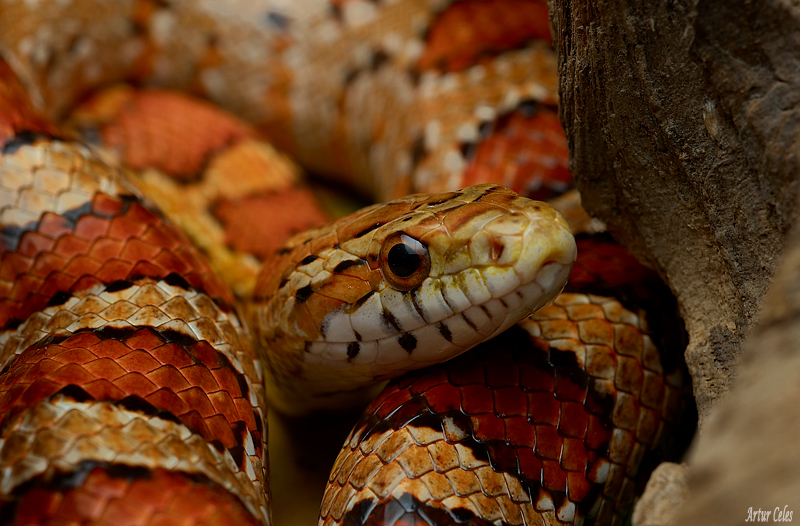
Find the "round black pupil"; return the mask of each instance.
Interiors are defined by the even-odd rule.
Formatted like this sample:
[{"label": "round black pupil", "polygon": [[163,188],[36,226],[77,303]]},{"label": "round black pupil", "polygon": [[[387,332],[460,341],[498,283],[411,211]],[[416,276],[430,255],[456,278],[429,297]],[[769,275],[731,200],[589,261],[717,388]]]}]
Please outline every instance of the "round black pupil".
[{"label": "round black pupil", "polygon": [[388,258],[388,265],[391,271],[397,276],[402,278],[410,276],[419,269],[422,261],[421,257],[409,245],[402,243],[397,243],[389,249]]}]

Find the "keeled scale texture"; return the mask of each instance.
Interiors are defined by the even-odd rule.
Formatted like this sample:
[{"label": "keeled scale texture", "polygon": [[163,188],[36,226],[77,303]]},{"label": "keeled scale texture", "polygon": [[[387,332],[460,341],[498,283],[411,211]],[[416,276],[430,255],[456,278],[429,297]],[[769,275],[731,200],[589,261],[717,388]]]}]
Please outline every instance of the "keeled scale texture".
[{"label": "keeled scale texture", "polygon": [[[0,392],[0,511],[9,522],[37,520],[46,525],[83,520],[88,524],[104,524],[109,517],[142,525],[163,524],[203,493],[243,522],[254,524],[268,522],[263,387],[260,367],[233,307],[233,296],[186,237],[154,210],[110,168],[84,147],[30,133],[5,138],[0,165]],[[182,516],[182,524],[202,524],[217,513],[198,505],[195,513]],[[163,496],[140,508],[135,507],[137,491]],[[195,497],[180,496],[189,485],[200,488]],[[118,499],[126,494],[133,499],[126,503]]]}]

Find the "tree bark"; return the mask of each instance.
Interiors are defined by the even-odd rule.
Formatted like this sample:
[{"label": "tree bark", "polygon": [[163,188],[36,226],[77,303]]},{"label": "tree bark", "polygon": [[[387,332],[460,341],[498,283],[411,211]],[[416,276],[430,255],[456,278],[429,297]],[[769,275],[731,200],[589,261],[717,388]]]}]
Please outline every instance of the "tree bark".
[{"label": "tree bark", "polygon": [[787,0],[751,1],[641,0],[552,0],[551,15],[555,43],[559,56],[560,110],[571,153],[571,166],[588,212],[607,223],[612,234],[660,273],[677,297],[690,340],[685,355],[692,377],[702,427],[713,404],[730,389],[744,338],[756,321],[758,310],[796,214],[796,196],[800,187],[798,155],[800,130],[800,7]]}]

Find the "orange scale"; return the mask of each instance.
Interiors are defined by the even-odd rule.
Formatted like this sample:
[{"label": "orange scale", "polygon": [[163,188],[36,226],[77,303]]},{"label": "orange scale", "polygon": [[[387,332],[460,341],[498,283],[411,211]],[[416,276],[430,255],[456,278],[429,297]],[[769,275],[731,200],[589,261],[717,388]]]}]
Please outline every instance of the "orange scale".
[{"label": "orange scale", "polygon": [[64,497],[55,516],[71,522],[77,517],[83,517],[92,520],[96,520],[102,516],[107,504],[105,500],[94,495],[83,492],[67,492]]},{"label": "orange scale", "polygon": [[157,225],[150,225],[140,239],[143,241],[152,245],[172,249],[182,243],[181,239],[175,235],[173,231],[162,224]]},{"label": "orange scale", "polygon": [[465,413],[469,414],[494,413],[494,403],[492,397],[488,396],[487,388],[482,385],[466,385],[459,388],[461,397],[461,408]]},{"label": "orange scale", "polygon": [[131,349],[139,349],[147,351],[150,351],[165,344],[164,338],[156,331],[154,329],[145,327],[137,330],[130,336],[125,339],[125,345]]},{"label": "orange scale", "polygon": [[506,443],[517,448],[520,447],[535,448],[535,427],[531,424],[523,417],[504,418],[503,421],[505,432],[505,439]]},{"label": "orange scale", "polygon": [[558,424],[560,416],[560,404],[554,397],[552,393],[546,392],[527,393],[528,403],[528,420],[533,423],[540,424],[548,424],[554,426]]},{"label": "orange scale", "polygon": [[62,364],[73,363],[85,366],[88,363],[97,360],[97,356],[85,348],[74,348],[68,349],[58,346],[48,346],[47,351],[54,361],[62,363]]},{"label": "orange scale", "polygon": [[494,389],[492,392],[494,411],[498,416],[522,416],[527,415],[527,395],[516,386],[512,387]]},{"label": "orange scale", "polygon": [[54,212],[46,212],[42,215],[37,227],[37,231],[43,235],[55,239],[61,236],[72,232],[73,222],[67,218]]},{"label": "orange scale", "polygon": [[85,344],[86,348],[100,358],[109,358],[114,360],[130,352],[132,348],[136,348],[127,343],[112,339],[102,340]]},{"label": "orange scale", "polygon": [[603,425],[602,421],[595,415],[590,415],[588,421],[585,438],[584,439],[587,447],[594,450],[599,450],[604,447],[611,440],[612,434],[612,429]]},{"label": "orange scale", "polygon": [[37,295],[40,296],[48,301],[58,292],[70,290],[74,285],[76,281],[76,277],[67,274],[63,272],[54,272],[47,276],[47,277],[40,287]]},{"label": "orange scale", "polygon": [[174,254],[176,257],[180,258],[181,262],[192,268],[197,272],[201,274],[209,272],[209,267],[205,260],[200,257],[199,253],[192,247],[187,239],[181,237],[181,243],[176,245],[174,249],[170,254]]},{"label": "orange scale", "polygon": [[68,337],[59,344],[61,347],[68,348],[84,348],[89,349],[93,346],[104,341],[99,338],[94,332],[79,332]]},{"label": "orange scale", "polygon": [[129,372],[138,372],[146,375],[150,372],[160,367],[161,364],[156,360],[147,352],[140,350],[134,350],[116,360],[118,364]]},{"label": "orange scale", "polygon": [[103,262],[115,259],[118,257],[124,247],[124,241],[110,238],[108,237],[102,237],[95,240],[88,255],[97,260]]},{"label": "orange scale", "polygon": [[141,276],[148,277],[154,279],[159,279],[165,277],[169,274],[169,270],[148,261],[143,261],[141,260],[136,262],[130,270],[128,276],[125,278],[137,278]]},{"label": "orange scale", "polygon": [[574,382],[570,377],[569,372],[562,369],[556,369],[555,395],[559,400],[566,401],[583,402],[586,398],[586,388]]},{"label": "orange scale", "polygon": [[443,413],[460,410],[461,406],[461,399],[460,392],[458,388],[447,383],[442,383],[425,391],[424,396],[428,404],[433,411],[437,413]]},{"label": "orange scale", "polygon": [[183,515],[194,520],[212,514],[217,503],[211,499],[212,495],[208,495],[214,490],[195,489],[194,494],[190,493],[182,493],[175,498],[169,505],[169,511],[178,516]]},{"label": "orange scale", "polygon": [[561,404],[561,415],[558,427],[560,433],[565,436],[583,438],[585,435],[588,423],[589,414],[585,410],[582,404],[574,402],[565,402]]},{"label": "orange scale", "polygon": [[[158,346],[150,347],[150,353],[154,358],[158,360],[163,364],[169,364],[179,369],[185,367],[192,365],[194,362],[191,355],[182,347],[175,343],[168,343]],[[193,345],[192,350],[197,347],[197,345]],[[143,348],[140,344],[136,348]]]},{"label": "orange scale", "polygon": [[164,223],[162,219],[158,217],[158,215],[139,202],[132,202],[125,213],[125,217],[137,223],[149,225],[156,225]]},{"label": "orange scale", "polygon": [[13,524],[40,524],[43,518],[54,515],[60,507],[64,497],[62,493],[51,492],[43,489],[34,488],[24,494],[20,501],[26,505],[17,506],[16,520]]},{"label": "orange scale", "polygon": [[96,379],[96,377],[86,370],[83,366],[75,364],[67,364],[62,366],[48,376],[51,380],[62,383],[64,385],[74,384],[75,385],[81,385]]},{"label": "orange scale", "polygon": [[473,434],[478,441],[483,442],[491,440],[505,440],[505,429],[502,419],[498,418],[492,414],[483,414],[481,415],[474,415],[470,416],[473,429]]},{"label": "orange scale", "polygon": [[123,249],[119,256],[120,259],[131,261],[135,261],[152,260],[161,251],[160,247],[149,244],[139,239],[129,239],[125,244]]},{"label": "orange scale", "polygon": [[137,222],[126,216],[116,216],[110,222],[108,235],[109,237],[121,240],[125,240],[133,238],[139,238],[147,229],[148,225]]},{"label": "orange scale", "polygon": [[336,280],[323,285],[318,291],[318,293],[333,299],[352,304],[372,290],[369,280],[368,266],[363,265],[351,267],[342,273],[336,274]]},{"label": "orange scale", "polygon": [[227,368],[229,366],[217,350],[210,344],[206,341],[199,341],[190,345],[188,351],[192,358],[201,363],[210,369],[223,367]]},{"label": "orange scale", "polygon": [[322,327],[325,317],[330,313],[345,305],[344,301],[324,295],[317,291],[306,300],[304,304],[312,320],[318,327]]},{"label": "orange scale", "polygon": [[20,405],[30,406],[50,396],[60,390],[63,386],[62,384],[53,381],[49,379],[39,378],[27,387],[22,397],[18,399]]},{"label": "orange scale", "polygon": [[208,429],[209,437],[219,441],[224,447],[229,449],[234,447],[241,442],[237,442],[236,438],[231,427],[231,423],[226,419],[224,415],[217,414],[209,417],[205,418],[206,425]]},{"label": "orange scale", "polygon": [[177,393],[183,402],[189,407],[193,408],[198,414],[204,418],[214,415],[216,412],[207,395],[200,387],[192,387]]},{"label": "orange scale", "polygon": [[546,489],[552,492],[565,492],[567,483],[567,472],[561,469],[557,461],[549,460],[543,460],[542,477],[542,486]]},{"label": "orange scale", "polygon": [[581,472],[569,472],[567,475],[567,497],[573,502],[581,502],[587,497],[591,488],[591,484],[584,474]]},{"label": "orange scale", "polygon": [[199,273],[203,273],[207,270],[204,266],[198,267],[191,267],[181,255],[179,251],[180,247],[176,247],[175,249],[162,249],[151,259],[163,268],[171,270],[181,274],[192,268]]},{"label": "orange scale", "polygon": [[546,370],[533,366],[530,366],[521,368],[520,377],[520,385],[523,390],[531,392],[539,392],[552,393],[555,389],[555,379],[551,370]]},{"label": "orange scale", "polygon": [[72,259],[63,270],[63,273],[68,276],[77,277],[94,274],[98,271],[102,264],[100,261],[88,256],[79,256]]},{"label": "orange scale", "polygon": [[233,423],[238,421],[238,411],[232,397],[226,391],[217,391],[217,392],[209,394],[209,399],[218,414],[224,415],[229,423]]},{"label": "orange scale", "polygon": [[53,252],[68,259],[78,255],[88,253],[92,245],[87,241],[70,234],[71,235],[65,235],[60,237],[53,248]]},{"label": "orange scale", "polygon": [[200,435],[206,440],[210,440],[214,438],[208,429],[206,422],[206,418],[200,414],[197,410],[192,409],[190,411],[177,415],[182,423],[193,432]]},{"label": "orange scale", "polygon": [[37,276],[46,277],[52,272],[58,272],[67,264],[68,260],[63,257],[50,252],[38,254],[30,270],[31,273]]},{"label": "orange scale", "polygon": [[158,389],[156,385],[149,381],[146,377],[139,373],[134,372],[132,373],[128,373],[119,378],[115,381],[115,385],[130,395],[135,395],[145,399],[150,394]]},{"label": "orange scale", "polygon": [[426,374],[415,380],[409,387],[410,392],[415,395],[424,393],[434,387],[447,383],[447,376],[444,370],[440,368],[435,368]]},{"label": "orange scale", "polygon": [[103,265],[95,274],[95,278],[102,283],[111,283],[115,281],[124,280],[129,276],[132,266],[130,263],[116,259],[105,262]]},{"label": "orange scale", "polygon": [[191,385],[200,387],[206,394],[218,391],[220,387],[207,367],[203,364],[196,364],[191,366],[181,369],[181,373]]},{"label": "orange scale", "polygon": [[[248,399],[241,397],[237,397],[233,400],[236,407],[236,413],[240,421],[243,421],[249,430],[254,430],[258,429],[258,425],[256,421],[256,417],[253,408]],[[256,443],[256,448],[259,449],[260,445]]]},{"label": "orange scale", "polygon": [[127,374],[127,371],[119,365],[113,360],[113,359],[102,357],[84,365],[85,370],[97,378],[113,381]]},{"label": "orange scale", "polygon": [[129,502],[125,499],[116,499],[109,501],[100,518],[102,522],[119,526],[133,526],[147,524],[149,516],[152,512],[150,508],[146,506],[137,505]]},{"label": "orange scale", "polygon": [[564,470],[579,472],[581,475],[585,472],[589,459],[585,445],[582,439],[570,438],[565,438],[561,460],[561,465]]},{"label": "orange scale", "polygon": [[48,377],[64,365],[49,358],[44,358],[32,364],[26,375],[21,380],[25,382],[33,382],[38,378],[44,378]]},{"label": "orange scale", "polygon": [[39,253],[51,251],[56,242],[53,239],[45,236],[38,232],[34,231],[27,231],[22,234],[19,240],[16,251],[21,255],[33,258]]},{"label": "orange scale", "polygon": [[563,441],[556,428],[550,425],[535,425],[536,441],[535,453],[541,458],[545,459],[558,460],[561,456],[561,452]]},{"label": "orange scale", "polygon": [[226,391],[236,398],[242,395],[240,386],[235,375],[231,369],[226,367],[218,367],[211,370],[212,375],[222,391]]},{"label": "orange scale", "polygon": [[13,320],[16,320],[15,327],[23,321],[18,315],[19,303],[9,300],[0,300],[0,328],[5,328],[7,324]]},{"label": "orange scale", "polygon": [[7,298],[11,299],[21,301],[26,299],[31,293],[38,290],[44,282],[44,279],[27,273],[19,276],[13,284],[13,288]]},{"label": "orange scale", "polygon": [[124,211],[125,204],[122,200],[114,196],[100,192],[97,192],[92,199],[92,211],[96,214],[109,218],[117,216]]},{"label": "orange scale", "polygon": [[0,415],[8,415],[11,407],[15,406],[17,402],[25,392],[27,388],[27,383],[22,383],[18,382],[7,386],[0,386]]},{"label": "orange scale", "polygon": [[74,228],[74,235],[89,242],[93,242],[99,238],[107,237],[110,224],[108,219],[89,214],[86,214],[77,219]]},{"label": "orange scale", "polygon": [[6,252],[0,255],[0,279],[11,281],[13,281],[20,273],[27,272],[31,265],[33,260],[31,257],[24,256],[16,252]]},{"label": "orange scale", "polygon": [[448,232],[452,233],[457,232],[463,226],[471,221],[476,217],[486,214],[490,214],[494,211],[497,216],[495,205],[486,201],[488,197],[478,203],[473,203],[468,207],[463,207],[450,210],[444,218],[443,223]]},{"label": "orange scale", "polygon": [[182,375],[180,371],[170,364],[159,367],[147,375],[148,379],[161,388],[167,388],[173,391],[178,392],[187,389],[191,386],[184,376]]},{"label": "orange scale", "polygon": [[533,449],[529,448],[521,448],[517,450],[518,464],[521,473],[525,479],[539,482],[541,479],[541,472],[543,465],[541,460],[535,454]]},{"label": "orange scale", "polygon": [[178,417],[187,413],[189,409],[183,401],[172,389],[166,388],[162,388],[144,398],[146,401],[155,407]]},{"label": "orange scale", "polygon": [[[190,486],[183,477],[173,481],[163,484],[153,484],[153,480],[158,480],[159,476],[155,475],[152,479],[136,479],[131,482],[125,498],[131,502],[140,503],[154,509],[158,509],[166,507],[174,497],[174,492],[179,491],[185,487]],[[168,491],[164,488],[168,485]]]},{"label": "orange scale", "polygon": [[124,398],[128,395],[108,379],[97,379],[80,387],[91,396],[94,400],[119,400]]}]

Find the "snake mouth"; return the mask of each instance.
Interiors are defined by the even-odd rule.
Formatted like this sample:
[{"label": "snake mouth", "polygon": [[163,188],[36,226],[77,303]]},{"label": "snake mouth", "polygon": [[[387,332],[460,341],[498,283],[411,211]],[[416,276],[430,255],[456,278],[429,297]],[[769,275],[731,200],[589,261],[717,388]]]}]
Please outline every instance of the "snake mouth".
[{"label": "snake mouth", "polygon": [[[409,370],[421,368],[450,359],[501,333],[534,311],[543,307],[555,298],[562,289],[571,269],[571,263],[552,261],[543,265],[533,280],[506,293],[458,310],[451,310],[449,315],[436,319],[430,316],[435,314],[420,307],[419,312],[421,320],[419,326],[379,338],[350,341],[312,341],[307,347],[306,362],[324,364],[334,370],[358,372],[375,380],[389,379]],[[338,314],[332,314],[331,324],[348,323]],[[440,294],[438,299],[447,305],[448,296]],[[411,292],[411,302],[418,301]],[[393,325],[401,325],[396,318]]]}]

